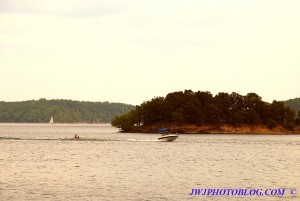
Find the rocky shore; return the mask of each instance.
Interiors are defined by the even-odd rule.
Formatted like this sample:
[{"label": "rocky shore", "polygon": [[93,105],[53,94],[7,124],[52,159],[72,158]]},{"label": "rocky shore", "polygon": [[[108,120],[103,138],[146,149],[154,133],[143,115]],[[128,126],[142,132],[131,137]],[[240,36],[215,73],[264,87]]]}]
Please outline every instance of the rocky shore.
[{"label": "rocky shore", "polygon": [[207,125],[203,126],[191,125],[154,125],[150,126],[144,126],[136,127],[130,132],[143,133],[156,133],[158,129],[162,127],[166,127],[170,128],[170,132],[172,133],[187,134],[300,134],[300,126],[295,127],[293,130],[288,130],[281,126],[278,126],[274,128],[268,128],[267,126],[263,125],[241,125],[237,126],[227,125]]}]

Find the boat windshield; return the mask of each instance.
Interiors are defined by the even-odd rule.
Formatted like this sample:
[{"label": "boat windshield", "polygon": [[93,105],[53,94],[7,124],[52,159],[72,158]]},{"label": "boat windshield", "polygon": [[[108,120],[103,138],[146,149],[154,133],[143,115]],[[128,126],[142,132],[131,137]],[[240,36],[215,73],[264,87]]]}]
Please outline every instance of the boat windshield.
[{"label": "boat windshield", "polygon": [[165,133],[169,132],[170,129],[168,128],[160,128],[160,130],[159,128],[157,132],[160,133]]}]

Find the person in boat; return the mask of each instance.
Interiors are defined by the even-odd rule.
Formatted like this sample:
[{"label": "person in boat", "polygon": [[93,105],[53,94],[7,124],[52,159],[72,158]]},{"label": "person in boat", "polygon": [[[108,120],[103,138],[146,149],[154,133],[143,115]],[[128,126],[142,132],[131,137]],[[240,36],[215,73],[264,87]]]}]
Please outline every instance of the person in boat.
[{"label": "person in boat", "polygon": [[161,128],[157,131],[163,136],[170,134],[170,129],[168,128]]},{"label": "person in boat", "polygon": [[168,130],[164,132],[163,131],[162,136],[169,135],[171,134],[170,130]]}]

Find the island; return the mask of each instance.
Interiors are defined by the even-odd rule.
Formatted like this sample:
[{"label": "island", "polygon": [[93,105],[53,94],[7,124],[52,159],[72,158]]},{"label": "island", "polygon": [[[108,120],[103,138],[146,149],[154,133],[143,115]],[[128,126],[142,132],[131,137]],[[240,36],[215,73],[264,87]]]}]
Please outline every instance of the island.
[{"label": "island", "polygon": [[120,128],[121,132],[155,133],[161,127],[169,127],[171,131],[175,133],[196,134],[300,134],[300,111],[296,111],[287,106],[283,102],[274,100],[272,103],[264,102],[261,97],[255,93],[249,93],[244,96],[234,92],[230,94],[221,92],[213,96],[210,92],[204,91],[194,92],[191,90],[168,93],[165,97],[156,97],[139,105],[129,112],[114,118],[111,123],[115,127]]}]

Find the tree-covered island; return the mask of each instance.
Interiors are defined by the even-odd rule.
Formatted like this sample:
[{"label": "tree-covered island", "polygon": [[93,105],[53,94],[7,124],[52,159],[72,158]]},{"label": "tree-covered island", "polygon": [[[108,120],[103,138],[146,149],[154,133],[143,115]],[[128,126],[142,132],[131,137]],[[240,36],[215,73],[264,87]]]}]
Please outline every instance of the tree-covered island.
[{"label": "tree-covered island", "polygon": [[114,126],[118,128],[123,132],[155,132],[160,127],[171,127],[171,132],[184,133],[238,133],[275,134],[300,133],[300,111],[295,111],[291,109],[282,102],[274,100],[272,103],[264,102],[260,96],[255,93],[249,93],[244,96],[234,92],[230,94],[226,93],[219,93],[214,96],[209,92],[200,91],[194,92],[190,90],[169,93],[166,97],[156,97],[137,106],[128,113],[115,117],[111,123]]}]

